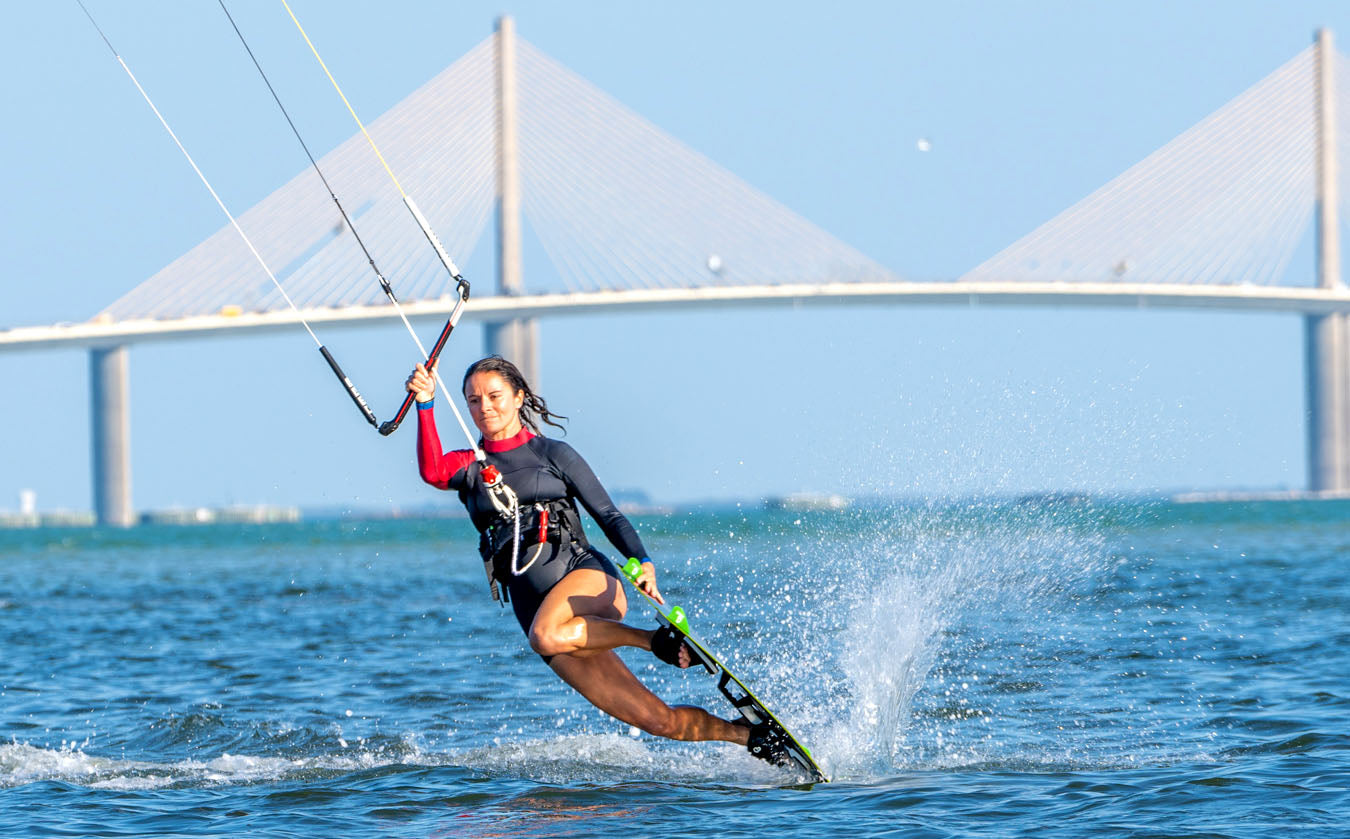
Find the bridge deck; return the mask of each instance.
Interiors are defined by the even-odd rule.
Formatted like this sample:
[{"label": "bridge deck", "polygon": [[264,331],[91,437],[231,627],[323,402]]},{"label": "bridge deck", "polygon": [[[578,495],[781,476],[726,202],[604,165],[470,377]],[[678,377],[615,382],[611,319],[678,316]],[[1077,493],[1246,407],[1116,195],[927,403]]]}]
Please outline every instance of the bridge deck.
[{"label": "bridge deck", "polygon": [[[466,309],[465,318],[493,320],[612,312],[784,305],[984,305],[1069,306],[1215,310],[1317,314],[1350,311],[1350,290],[1287,287],[1151,284],[958,281],[798,284],[657,289],[640,289],[474,298]],[[160,320],[95,321],[0,330],[0,351],[68,347],[99,347],[213,334],[278,331],[297,327],[298,314],[287,310],[264,313],[221,314]],[[313,324],[342,324],[396,319],[391,305],[302,309],[304,317]],[[410,318],[443,318],[454,306],[453,298],[404,304]]]}]

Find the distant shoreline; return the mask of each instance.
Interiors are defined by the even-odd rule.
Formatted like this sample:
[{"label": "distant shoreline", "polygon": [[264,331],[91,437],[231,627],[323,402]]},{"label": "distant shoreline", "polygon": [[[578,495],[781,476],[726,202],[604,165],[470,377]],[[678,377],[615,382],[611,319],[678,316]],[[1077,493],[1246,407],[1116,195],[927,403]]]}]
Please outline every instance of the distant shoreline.
[{"label": "distant shoreline", "polygon": [[[1163,493],[1122,493],[1046,492],[937,499],[916,496],[894,497],[868,496],[853,498],[832,494],[801,493],[767,496],[757,499],[717,499],[679,504],[621,503],[619,508],[630,516],[665,516],[688,513],[745,510],[825,514],[863,511],[886,507],[963,506],[975,503],[1021,507],[1087,507],[1128,502],[1138,503],[1157,502],[1185,505],[1225,503],[1350,501],[1350,492],[1315,492],[1303,490],[1225,490]],[[230,524],[280,524],[305,522],[464,519],[468,516],[458,505],[428,505],[413,507],[361,508],[301,507],[297,505],[233,505],[225,507],[179,507],[145,511],[138,515],[136,524],[152,526],[192,526]],[[95,513],[85,510],[56,510],[45,512],[22,512],[0,511],[0,530],[51,528],[96,528]]]}]

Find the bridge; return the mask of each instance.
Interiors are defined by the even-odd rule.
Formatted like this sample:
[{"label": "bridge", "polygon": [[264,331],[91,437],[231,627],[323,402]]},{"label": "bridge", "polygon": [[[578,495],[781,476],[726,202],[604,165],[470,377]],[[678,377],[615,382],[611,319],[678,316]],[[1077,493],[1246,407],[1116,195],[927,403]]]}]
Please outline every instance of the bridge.
[{"label": "bridge", "polygon": [[[537,372],[536,319],[582,313],[740,306],[898,304],[1074,305],[1286,312],[1305,319],[1309,489],[1350,491],[1350,293],[1341,282],[1339,235],[1343,177],[1338,162],[1350,112],[1350,68],[1325,31],[1301,54],[1138,164],[955,281],[913,281],[881,266],[667,135],[514,34],[512,20],[503,17],[495,33],[368,126],[452,255],[470,253],[495,213],[497,274],[492,295],[477,289],[465,315],[487,325],[487,347]],[[91,363],[94,506],[101,523],[124,525],[134,522],[130,477],[128,348],[138,342],[293,329],[302,317],[312,324],[374,322],[397,318],[317,175],[307,169],[237,218],[300,310],[288,307],[231,226],[226,226],[85,322],[0,330],[0,351],[31,351],[67,345],[89,348]],[[414,320],[441,320],[455,305],[453,286],[358,133],[318,161]],[[558,273],[554,285],[524,286],[521,265],[522,216],[528,219]],[[1317,276],[1292,282],[1286,269],[1310,222],[1316,226]]]}]

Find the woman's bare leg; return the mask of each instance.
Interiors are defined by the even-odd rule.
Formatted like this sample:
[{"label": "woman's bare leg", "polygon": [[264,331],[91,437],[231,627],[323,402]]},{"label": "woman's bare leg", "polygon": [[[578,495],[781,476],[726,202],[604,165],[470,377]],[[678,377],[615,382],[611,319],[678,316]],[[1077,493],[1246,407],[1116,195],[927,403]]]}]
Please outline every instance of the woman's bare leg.
[{"label": "woman's bare leg", "polygon": [[[551,656],[550,668],[596,707],[618,719],[654,735],[680,740],[719,740],[745,745],[749,730],[693,706],[669,706],[639,682],[612,650],[620,645],[649,649],[653,631],[635,628],[620,622],[626,610],[626,598],[618,580],[595,569],[576,569],[551,589],[536,614],[529,633],[532,648],[542,655]],[[681,665],[688,666],[688,652],[681,649]]]},{"label": "woman's bare leg", "polygon": [[[534,616],[529,632],[530,645],[538,654],[545,656],[567,654],[582,658],[621,646],[630,646],[650,650],[654,630],[641,629],[621,623],[627,606],[625,593],[619,581],[599,570],[582,568],[570,572],[550,590]],[[681,648],[679,655],[679,666],[688,667],[690,663],[688,650]]]},{"label": "woman's bare leg", "polygon": [[637,680],[613,650],[605,650],[581,659],[565,654],[556,655],[550,662],[550,667],[566,682],[600,710],[622,721],[657,736],[686,741],[717,740],[745,745],[748,740],[749,729],[712,715],[704,709],[692,706],[669,706]]}]

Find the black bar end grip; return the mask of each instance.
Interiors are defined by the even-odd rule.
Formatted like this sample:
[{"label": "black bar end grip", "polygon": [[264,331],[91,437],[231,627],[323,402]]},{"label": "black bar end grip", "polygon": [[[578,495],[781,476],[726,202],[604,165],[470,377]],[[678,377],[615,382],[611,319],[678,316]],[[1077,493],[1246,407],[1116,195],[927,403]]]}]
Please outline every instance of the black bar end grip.
[{"label": "black bar end grip", "polygon": [[379,423],[373,412],[363,398],[355,388],[326,347],[321,345],[319,349],[324,358],[353,401],[369,423],[373,426],[378,427]]}]

